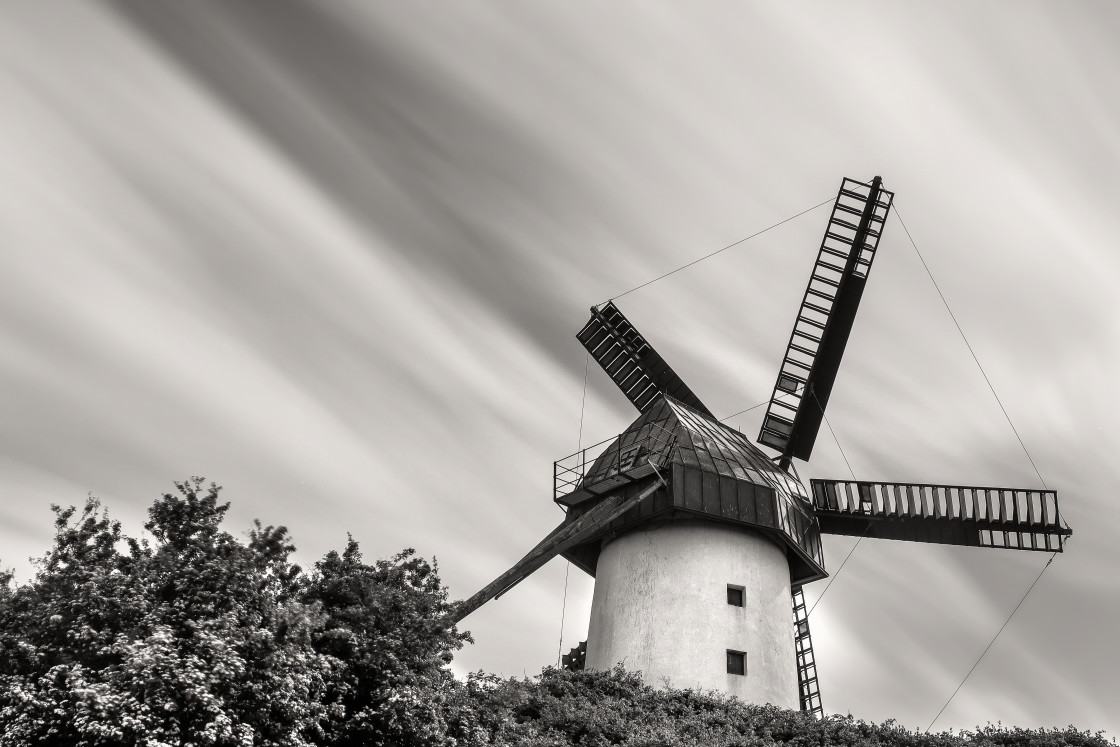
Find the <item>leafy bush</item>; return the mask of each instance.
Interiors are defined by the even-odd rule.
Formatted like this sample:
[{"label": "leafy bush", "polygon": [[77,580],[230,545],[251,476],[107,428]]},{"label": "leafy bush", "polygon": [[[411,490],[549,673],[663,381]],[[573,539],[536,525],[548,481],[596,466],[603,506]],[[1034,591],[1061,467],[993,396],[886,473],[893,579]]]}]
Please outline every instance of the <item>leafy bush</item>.
[{"label": "leafy bush", "polygon": [[643,683],[639,674],[618,668],[608,672],[570,672],[547,667],[538,678],[502,680],[479,672],[469,677],[461,697],[464,701],[448,734],[462,743],[538,747],[625,745],[629,747],[760,747],[764,745],[892,747],[1056,747],[1060,745],[1109,746],[1104,737],[1075,730],[1023,730],[989,726],[974,732],[923,734],[902,729],[891,722],[875,725],[846,716],[830,716],[819,720],[799,711],[743,703],[723,694],[685,690],[655,690]]}]

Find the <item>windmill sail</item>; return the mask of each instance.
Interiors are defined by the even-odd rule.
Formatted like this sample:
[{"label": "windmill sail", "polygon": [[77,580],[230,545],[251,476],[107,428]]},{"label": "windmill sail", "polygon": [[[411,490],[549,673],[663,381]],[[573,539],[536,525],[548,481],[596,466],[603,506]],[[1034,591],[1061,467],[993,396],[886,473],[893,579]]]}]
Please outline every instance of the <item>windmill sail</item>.
[{"label": "windmill sail", "polygon": [[1061,522],[1056,491],[1007,488],[821,480],[812,480],[813,503],[822,533],[971,546],[1061,552],[1064,538],[1072,531]]},{"label": "windmill sail", "polygon": [[708,416],[712,415],[699,399],[611,301],[600,309],[592,307],[590,320],[576,336],[579,341],[640,412],[645,412],[655,401],[660,394],[667,394]]},{"label": "windmill sail", "polygon": [[893,197],[893,193],[882,189],[880,177],[875,177],[870,184],[843,179],[787,348],[761,429],[758,442],[781,451],[780,466],[787,468],[792,457],[808,461],[818,432]]},{"label": "windmill sail", "polygon": [[556,528],[514,566],[474,595],[457,606],[453,614],[453,621],[458,622],[487,602],[503,594],[557,555],[580,543],[612,521],[636,506],[664,485],[660,482],[655,482],[637,495],[616,494],[607,498],[573,521],[563,523]]},{"label": "windmill sail", "polygon": [[792,588],[792,598],[794,618],[794,634],[800,705],[801,710],[809,713],[818,718],[823,717],[823,711],[807,613],[802,587],[799,585]]}]

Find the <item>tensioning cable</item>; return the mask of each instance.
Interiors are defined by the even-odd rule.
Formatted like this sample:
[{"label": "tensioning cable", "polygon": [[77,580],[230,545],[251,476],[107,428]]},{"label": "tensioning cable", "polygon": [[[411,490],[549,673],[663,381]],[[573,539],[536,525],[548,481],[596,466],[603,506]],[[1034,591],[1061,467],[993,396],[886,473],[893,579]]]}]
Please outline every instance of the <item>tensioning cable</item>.
[{"label": "tensioning cable", "polygon": [[608,299],[613,301],[661,280],[730,249],[768,232],[769,231],[834,201],[834,196],[829,198],[817,204],[769,226],[674,269]]},{"label": "tensioning cable", "polygon": [[[558,647],[557,668],[561,666],[563,646],[563,642],[564,626],[566,614],[566,599],[571,561],[566,561],[565,577],[562,606]],[[586,401],[587,382],[589,361],[590,355],[585,353],[585,367],[583,381],[583,390],[581,402],[581,410],[578,435],[577,440],[577,455],[582,448],[582,431],[584,420]]]},{"label": "tensioning cable", "polygon": [[[903,220],[896,201],[894,205],[894,212],[920,262],[981,374],[1037,477],[1044,488],[1048,487],[1026,445],[1019,433],[996,390],[951,308],[946,298]],[[1031,593],[1058,553],[1055,550],[992,638],[926,728],[924,734],[928,732],[948,707]],[[1058,511],[1058,519],[1062,520]]]}]

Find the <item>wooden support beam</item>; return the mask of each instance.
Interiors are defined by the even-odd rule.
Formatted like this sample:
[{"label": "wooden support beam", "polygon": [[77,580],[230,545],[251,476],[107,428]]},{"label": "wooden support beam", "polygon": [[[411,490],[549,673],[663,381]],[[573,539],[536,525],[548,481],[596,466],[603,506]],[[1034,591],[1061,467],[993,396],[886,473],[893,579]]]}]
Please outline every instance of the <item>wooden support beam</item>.
[{"label": "wooden support beam", "polygon": [[632,508],[636,506],[666,484],[659,480],[637,494],[628,498],[624,495],[610,496],[573,521],[561,524],[511,568],[470,598],[458,604],[452,616],[453,622],[458,622],[490,600],[499,597],[557,555],[580,543]]}]

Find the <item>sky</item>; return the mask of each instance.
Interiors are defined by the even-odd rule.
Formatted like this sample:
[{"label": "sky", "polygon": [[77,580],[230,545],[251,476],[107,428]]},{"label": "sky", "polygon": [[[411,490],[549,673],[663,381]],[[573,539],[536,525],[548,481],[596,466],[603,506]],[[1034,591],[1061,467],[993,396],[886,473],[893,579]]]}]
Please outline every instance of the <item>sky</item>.
[{"label": "sky", "polygon": [[[224,485],[230,531],[246,532],[254,518],[289,527],[305,566],[354,537],[370,560],[410,547],[437,562],[453,598],[466,598],[508,568],[563,518],[552,500],[552,461],[623,431],[635,413],[593,361],[574,338],[592,304],[612,299],[719,417],[766,401],[828,216],[822,207],[650,285],[626,291],[833,197],[842,179],[881,176],[896,198],[814,454],[802,477],[1056,488],[1073,535],[936,723],[935,731],[994,723],[1120,731],[1119,578],[1115,500],[1120,358],[1120,88],[1119,6],[1106,0],[949,2],[410,2],[32,2],[0,7],[0,243],[0,561],[25,580],[51,540],[50,504],[80,504],[93,493],[137,536],[149,504],[177,480],[199,474]],[[1048,554],[865,540],[825,537],[829,579],[806,587],[825,711],[926,728],[1050,559]],[[458,654],[453,670],[532,676],[586,636],[593,580],[558,559],[462,622],[476,641]],[[764,407],[726,421],[753,435]]]}]

